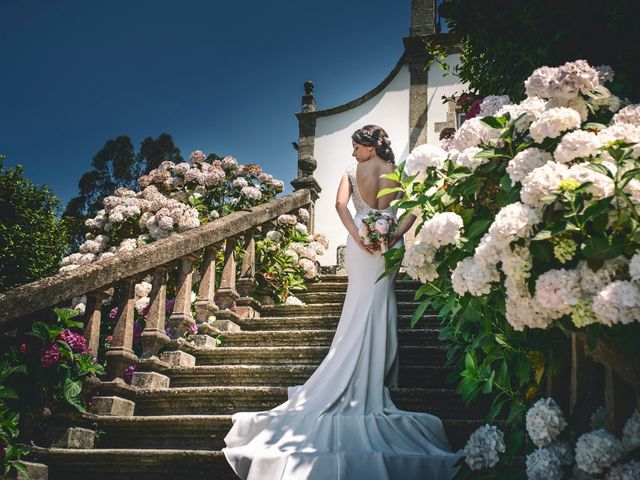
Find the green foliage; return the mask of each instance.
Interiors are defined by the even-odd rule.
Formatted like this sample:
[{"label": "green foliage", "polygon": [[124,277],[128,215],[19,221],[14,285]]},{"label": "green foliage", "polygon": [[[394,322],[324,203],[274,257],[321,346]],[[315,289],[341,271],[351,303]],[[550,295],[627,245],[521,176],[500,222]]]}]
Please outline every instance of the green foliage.
[{"label": "green foliage", "polygon": [[[592,65],[610,64],[616,73],[615,89],[620,95],[635,98],[640,90],[640,80],[637,63],[628,60],[640,56],[640,47],[634,37],[637,30],[637,2],[633,0],[614,0],[608,3],[606,8],[591,7],[579,0],[567,0],[560,2],[535,1],[517,2],[502,0],[447,0],[440,8],[440,14],[447,19],[450,32],[460,38],[462,47],[461,56],[462,64],[456,72],[464,82],[468,82],[471,90],[481,96],[507,94],[516,101],[524,97],[523,82],[535,68],[546,65],[554,66],[578,59],[585,59]],[[438,54],[442,50],[434,47],[434,54]]]},{"label": "green foliage", "polygon": [[[69,408],[80,411],[86,411],[86,406],[83,388],[83,381],[88,375],[104,375],[104,368],[94,360],[94,354],[86,349],[78,352],[78,344],[73,347],[63,340],[61,334],[71,331],[80,332],[83,324],[75,319],[78,314],[77,310],[63,309],[55,309],[56,320],[50,323],[39,321],[33,323],[30,331],[10,339],[9,348],[0,355],[0,443],[4,443],[7,449],[3,458],[0,454],[0,472],[6,473],[13,469],[24,472],[24,468],[18,461],[28,450],[18,443],[23,424],[21,418],[39,416],[45,407],[51,410]],[[55,345],[60,357],[51,364],[44,362],[44,352]]]},{"label": "green foliage", "polygon": [[21,166],[11,169],[5,169],[3,165],[4,156],[0,156],[0,292],[16,286],[31,282],[52,274],[56,272],[60,258],[68,248],[66,237],[66,225],[58,218],[59,208],[59,201],[47,186],[37,186],[23,176],[23,170]]}]

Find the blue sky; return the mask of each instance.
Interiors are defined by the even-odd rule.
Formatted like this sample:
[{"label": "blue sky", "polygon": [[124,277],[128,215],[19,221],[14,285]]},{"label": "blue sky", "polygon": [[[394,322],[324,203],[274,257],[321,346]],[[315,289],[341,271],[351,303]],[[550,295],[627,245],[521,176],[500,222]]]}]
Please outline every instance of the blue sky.
[{"label": "blue sky", "polygon": [[299,111],[304,80],[314,80],[319,108],[329,108],[358,97],[384,80],[403,52],[402,38],[408,35],[410,20],[410,0],[331,0],[304,2],[291,0],[230,2],[195,0],[60,1],[0,0],[0,154],[6,155],[5,166],[24,165],[26,176],[37,184],[48,184],[64,204],[77,193],[77,181],[90,167],[91,159],[107,140],[123,134],[130,136],[137,150],[141,139],[169,132],[186,158],[194,149],[236,156],[240,163],[257,163],[287,184],[295,176],[297,156],[291,145],[298,135],[295,112]]}]

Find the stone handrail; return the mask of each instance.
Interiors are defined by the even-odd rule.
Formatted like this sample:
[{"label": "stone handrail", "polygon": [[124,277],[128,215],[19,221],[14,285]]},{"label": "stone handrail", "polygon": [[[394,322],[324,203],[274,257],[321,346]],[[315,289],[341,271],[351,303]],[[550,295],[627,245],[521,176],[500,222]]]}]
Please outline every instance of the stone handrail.
[{"label": "stone handrail", "polygon": [[[121,381],[127,368],[134,363],[146,370],[160,370],[169,367],[157,357],[160,349],[196,327],[198,332],[206,333],[210,327],[206,320],[213,314],[232,319],[251,315],[257,303],[250,295],[257,284],[255,277],[255,233],[260,230],[262,234],[272,227],[278,216],[305,207],[312,211],[312,195],[308,190],[302,189],[245,211],[236,212],[201,226],[143,246],[134,250],[15,288],[0,295],[0,332],[10,329],[26,317],[82,295],[87,297],[85,313],[85,337],[92,352],[98,353],[102,315],[102,301],[116,293],[112,337],[105,353],[108,378]],[[142,353],[139,359],[133,350],[135,287],[142,277],[149,274],[153,279],[144,330],[141,336]],[[168,319],[166,308],[167,280],[168,272],[174,272],[176,280],[175,304]],[[192,314],[192,295],[194,264],[201,259],[199,268],[201,277],[194,305],[196,319]],[[216,286],[216,259],[224,258],[220,283]],[[244,252],[239,273],[236,264],[237,246]]]}]

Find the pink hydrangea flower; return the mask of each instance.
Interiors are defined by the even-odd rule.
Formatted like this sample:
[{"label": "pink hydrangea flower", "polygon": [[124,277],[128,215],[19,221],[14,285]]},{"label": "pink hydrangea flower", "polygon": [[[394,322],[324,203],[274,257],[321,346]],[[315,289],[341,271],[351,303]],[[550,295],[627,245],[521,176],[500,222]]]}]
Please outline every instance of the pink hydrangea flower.
[{"label": "pink hydrangea flower", "polygon": [[63,358],[59,351],[57,344],[53,343],[48,348],[43,351],[41,358],[41,364],[43,368],[48,368],[60,362]]},{"label": "pink hydrangea flower", "polygon": [[84,354],[90,352],[84,336],[74,332],[70,330],[65,330],[58,336],[62,341],[66,342],[74,353],[79,353]]}]

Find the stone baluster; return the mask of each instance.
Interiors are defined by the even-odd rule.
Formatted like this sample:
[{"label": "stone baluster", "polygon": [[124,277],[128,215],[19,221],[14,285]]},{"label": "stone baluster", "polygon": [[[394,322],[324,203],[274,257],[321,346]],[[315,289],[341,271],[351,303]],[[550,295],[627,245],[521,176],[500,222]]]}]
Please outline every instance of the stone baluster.
[{"label": "stone baluster", "polygon": [[236,301],[237,307],[237,314],[243,318],[259,318],[261,304],[251,296],[257,286],[257,282],[255,277],[256,267],[255,244],[255,237],[259,230],[251,229],[245,233],[243,247],[244,253],[238,285],[238,292],[240,296]]},{"label": "stone baluster", "polygon": [[117,304],[119,310],[115,323],[112,338],[111,347],[106,351],[107,368],[107,372],[110,379],[121,380],[125,371],[130,365],[138,360],[132,349],[135,299],[135,287],[137,280],[136,278],[127,278],[119,281],[120,293],[120,299]]},{"label": "stone baluster", "polygon": [[167,266],[159,266],[154,269],[153,274],[153,279],[148,315],[147,313],[145,328],[141,335],[142,353],[140,361],[141,366],[148,364],[150,368],[163,366],[158,357],[159,350],[170,340],[165,331],[166,307],[166,294]]},{"label": "stone baluster", "polygon": [[216,303],[223,309],[227,310],[226,314],[229,315],[231,305],[240,297],[236,289],[236,268],[235,247],[237,243],[237,238],[231,237],[226,239],[225,245],[224,264],[222,274],[220,287],[216,295]]},{"label": "stone baluster", "polygon": [[188,255],[179,260],[176,296],[173,311],[169,319],[169,324],[171,328],[171,336],[175,338],[181,336],[190,329],[195,322],[191,313],[191,299],[193,268],[193,264],[196,259],[195,255]]},{"label": "stone baluster", "polygon": [[215,292],[216,256],[217,251],[221,248],[220,243],[206,248],[205,249],[203,263],[203,268],[202,277],[200,282],[198,294],[195,304],[196,316],[196,320],[198,324],[207,323],[209,316],[213,315],[220,309],[214,300]]},{"label": "stone baluster", "polygon": [[96,357],[98,356],[101,324],[101,311],[102,301],[104,300],[113,294],[113,289],[103,289],[90,292],[87,296],[87,301],[86,316],[87,320],[84,331],[84,335],[88,346],[91,351]]}]

